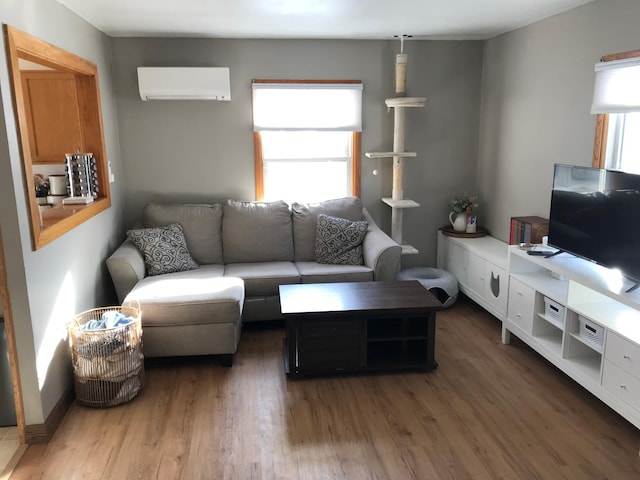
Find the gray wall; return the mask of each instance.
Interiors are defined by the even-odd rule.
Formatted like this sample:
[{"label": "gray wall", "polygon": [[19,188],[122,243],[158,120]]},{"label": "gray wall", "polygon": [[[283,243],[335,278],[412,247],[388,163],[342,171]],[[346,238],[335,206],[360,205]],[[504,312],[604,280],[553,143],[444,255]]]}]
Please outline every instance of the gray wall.
[{"label": "gray wall", "polygon": [[480,146],[478,165],[480,191],[486,206],[487,225],[494,236],[508,242],[510,217],[526,215],[548,216],[554,162],[591,166],[595,121],[595,116],[590,114],[594,79],[593,66],[604,54],[640,49],[640,3],[636,0],[600,0],[507,34],[488,40],[485,47]]},{"label": "gray wall", "polygon": [[[113,38],[114,75],[118,96],[119,123],[123,158],[128,224],[133,223],[142,206],[149,201],[204,201],[234,199],[255,200],[255,190],[251,98],[251,80],[257,78],[329,79],[358,79],[363,81],[362,199],[384,230],[390,230],[390,210],[379,198],[391,195],[391,159],[371,160],[364,157],[364,152],[392,150],[393,114],[387,112],[383,99],[394,96],[395,54],[399,52],[399,41],[265,40],[177,39]],[[428,97],[427,108],[411,110],[407,116],[406,148],[418,153],[418,158],[406,160],[404,195],[420,203],[422,207],[405,211],[404,239],[422,251],[418,256],[405,257],[405,264],[435,265],[435,232],[438,227],[448,222],[448,201],[456,194],[475,189],[482,60],[482,42],[441,42],[405,41],[405,53],[409,55],[407,95]],[[232,102],[190,101],[140,101],[135,70],[139,66],[230,66]],[[372,175],[374,169],[380,170],[380,176]]]},{"label": "gray wall", "polygon": [[[66,324],[73,314],[102,305],[113,298],[113,288],[103,261],[121,239],[122,223],[121,215],[122,205],[120,183],[112,184],[113,207],[37,251],[32,250],[21,157],[14,114],[5,45],[0,39],[0,204],[0,228],[4,241],[9,291],[15,327],[26,421],[27,425],[42,424],[71,383],[71,365],[67,341]],[[49,0],[0,0],[0,22],[8,24],[98,64],[107,155],[117,173],[121,172],[115,102],[111,79],[111,55],[110,40],[57,2]]]}]

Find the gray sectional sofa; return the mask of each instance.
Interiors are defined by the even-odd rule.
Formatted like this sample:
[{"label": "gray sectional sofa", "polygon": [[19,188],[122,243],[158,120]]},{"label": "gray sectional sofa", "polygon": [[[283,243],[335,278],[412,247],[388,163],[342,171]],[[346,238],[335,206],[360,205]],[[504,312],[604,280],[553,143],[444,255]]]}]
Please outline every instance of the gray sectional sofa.
[{"label": "gray sectional sofa", "polygon": [[[400,268],[401,248],[376,225],[357,197],[347,197],[314,204],[275,202],[242,202],[230,200],[223,204],[149,204],[143,210],[139,227],[128,232],[129,238],[106,260],[120,303],[138,302],[142,310],[144,353],[147,357],[164,356],[223,354],[224,362],[230,365],[239,340],[241,323],[281,318],[279,304],[278,288],[281,284],[393,280]],[[349,240],[358,236],[358,229],[364,237],[360,245],[349,247],[349,257],[331,258],[335,250],[333,234],[343,227],[352,229],[337,239]],[[327,216],[331,230],[318,228],[318,217],[322,214]],[[341,264],[345,261],[353,263],[353,254],[361,256],[360,264]],[[169,242],[158,247],[155,240]],[[321,240],[320,233],[329,237]]]}]

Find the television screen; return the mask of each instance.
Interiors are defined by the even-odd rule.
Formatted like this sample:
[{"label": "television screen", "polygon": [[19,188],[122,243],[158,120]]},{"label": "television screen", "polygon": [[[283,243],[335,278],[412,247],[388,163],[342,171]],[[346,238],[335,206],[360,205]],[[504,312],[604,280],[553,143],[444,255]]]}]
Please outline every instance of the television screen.
[{"label": "television screen", "polygon": [[640,282],[640,175],[631,174],[617,171],[556,164],[554,168],[554,174],[549,223],[548,242],[551,246],[610,268],[617,268],[626,276],[636,282]]}]

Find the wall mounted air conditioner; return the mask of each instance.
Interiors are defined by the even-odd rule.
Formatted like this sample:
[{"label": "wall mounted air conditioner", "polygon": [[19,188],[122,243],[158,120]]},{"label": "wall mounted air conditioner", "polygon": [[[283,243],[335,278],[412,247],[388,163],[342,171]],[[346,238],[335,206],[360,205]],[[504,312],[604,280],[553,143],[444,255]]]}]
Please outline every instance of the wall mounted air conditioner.
[{"label": "wall mounted air conditioner", "polygon": [[227,101],[231,100],[230,89],[230,77],[229,68],[219,67],[137,67],[140,98],[144,101],[151,100],[212,100]]}]

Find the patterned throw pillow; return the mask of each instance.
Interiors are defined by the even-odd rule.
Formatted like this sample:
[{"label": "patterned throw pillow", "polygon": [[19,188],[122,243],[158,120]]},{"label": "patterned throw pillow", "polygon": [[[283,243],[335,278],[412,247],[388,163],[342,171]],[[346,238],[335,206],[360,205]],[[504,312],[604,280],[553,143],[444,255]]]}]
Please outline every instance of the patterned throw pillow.
[{"label": "patterned throw pillow", "polygon": [[320,263],[331,264],[354,265],[363,265],[363,256],[362,243],[366,234],[368,226],[368,221],[352,221],[342,218],[321,214],[317,217],[317,228],[315,246],[315,260]]},{"label": "patterned throw pillow", "polygon": [[131,230],[126,232],[129,239],[133,242],[143,255],[148,275],[151,276],[182,271],[192,270],[198,268],[198,264],[193,260],[187,248],[183,230],[180,224],[176,223],[161,227]]}]

